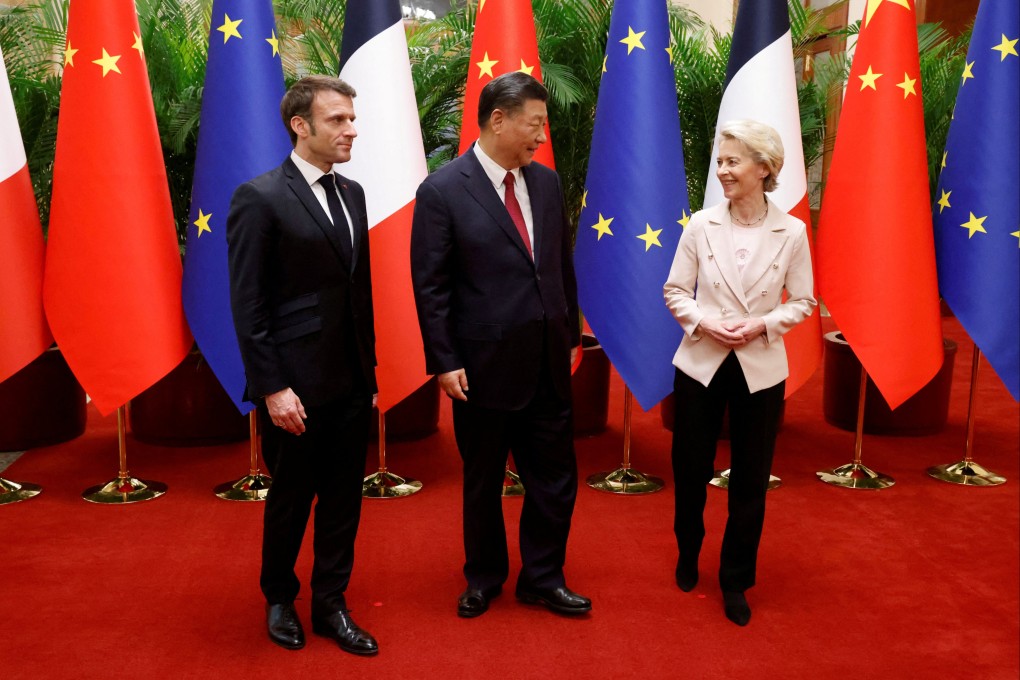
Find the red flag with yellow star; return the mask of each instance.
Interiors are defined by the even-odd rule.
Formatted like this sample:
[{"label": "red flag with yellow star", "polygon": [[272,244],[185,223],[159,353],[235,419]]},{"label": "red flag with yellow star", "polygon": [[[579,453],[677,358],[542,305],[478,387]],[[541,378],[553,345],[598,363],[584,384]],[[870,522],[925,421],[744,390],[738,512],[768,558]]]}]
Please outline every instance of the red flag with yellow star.
[{"label": "red flag with yellow star", "polygon": [[167,374],[183,359],[193,343],[185,323],[180,294],[182,270],[162,153],[133,0],[107,0],[103,2],[74,2],[70,4],[54,167],[48,245],[44,281],[44,304],[53,334],[73,372],[103,415],[111,412]]},{"label": "red flag with yellow star", "polygon": [[817,248],[819,289],[821,297],[843,335],[890,406],[896,408],[929,382],[943,364],[943,350],[929,192],[914,0],[868,0],[844,101],[820,218]]},{"label": "red flag with yellow star", "polygon": [[[479,0],[466,85],[459,153],[463,154],[479,136],[478,113],[478,98],[483,87],[492,79],[507,72],[522,71],[542,81],[533,13],[530,0]],[[533,160],[554,169],[553,152],[548,124],[545,132],[550,141],[540,146],[534,156]]]}]

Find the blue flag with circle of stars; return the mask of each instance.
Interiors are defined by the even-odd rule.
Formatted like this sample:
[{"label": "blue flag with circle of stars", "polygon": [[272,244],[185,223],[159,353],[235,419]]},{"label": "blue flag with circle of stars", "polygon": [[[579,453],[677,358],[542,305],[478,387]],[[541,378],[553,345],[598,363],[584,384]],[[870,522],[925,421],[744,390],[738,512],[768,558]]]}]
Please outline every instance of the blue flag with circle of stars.
[{"label": "blue flag with circle of stars", "polygon": [[292,150],[278,110],[284,91],[284,81],[271,0],[215,0],[212,8],[208,60],[202,103],[195,171],[186,245],[182,292],[185,314],[198,346],[222,386],[243,415],[255,406],[243,399],[245,376],[231,314],[225,227],[230,201],[236,186],[278,166]]},{"label": "blue flag with circle of stars", "polygon": [[1020,57],[1017,50],[1020,37],[1020,4],[1015,0],[982,0],[979,6],[943,160],[936,201],[933,207],[939,286],[944,299],[1014,397],[1020,401],[1020,160]]},{"label": "blue flag with circle of stars", "polygon": [[618,0],[614,5],[597,105],[586,186],[575,247],[575,264],[581,310],[603,349],[645,411],[672,392],[674,370],[671,363],[682,337],[682,330],[665,305],[663,290],[682,230],[690,214],[669,31],[666,0]]}]

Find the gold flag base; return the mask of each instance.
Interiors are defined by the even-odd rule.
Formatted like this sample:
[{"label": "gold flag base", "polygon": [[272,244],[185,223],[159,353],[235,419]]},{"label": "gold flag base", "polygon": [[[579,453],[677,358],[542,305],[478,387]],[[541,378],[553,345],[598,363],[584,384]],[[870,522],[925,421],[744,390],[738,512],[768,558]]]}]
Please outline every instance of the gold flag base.
[{"label": "gold flag base", "polygon": [[938,480],[961,485],[976,486],[996,486],[1007,482],[1006,478],[986,469],[974,461],[965,460],[958,463],[934,466],[927,469],[927,474]]},{"label": "gold flag base", "polygon": [[[722,489],[728,489],[730,473],[730,468],[723,470],[715,470],[713,479],[708,482],[712,485]],[[782,486],[782,482],[780,478],[770,474],[767,490],[770,491],[780,488]]]},{"label": "gold flag base", "polygon": [[166,493],[168,486],[159,482],[143,480],[128,476],[115,478],[104,485],[90,487],[82,492],[83,499],[89,502],[100,504],[129,504],[151,500],[159,497]]},{"label": "gold flag base", "polygon": [[364,478],[362,493],[363,498],[397,498],[413,495],[422,489],[422,482],[410,478],[406,478],[384,471],[379,471]]},{"label": "gold flag base", "polygon": [[654,493],[665,487],[662,479],[644,474],[628,467],[622,467],[610,472],[594,474],[585,479],[588,486],[599,491],[617,494],[634,495]]},{"label": "gold flag base", "polygon": [[9,504],[27,500],[36,496],[43,491],[41,487],[37,485],[28,483],[16,483],[0,477],[0,505]]},{"label": "gold flag base", "polygon": [[886,475],[874,471],[861,463],[851,463],[836,468],[830,471],[820,471],[815,473],[823,483],[839,487],[872,490],[878,490],[888,488],[895,484],[894,479]]},{"label": "gold flag base", "polygon": [[518,474],[507,467],[504,478],[501,494],[504,497],[519,497],[525,495],[525,488]]},{"label": "gold flag base", "polygon": [[227,482],[214,487],[214,494],[218,497],[225,500],[248,502],[255,501],[265,501],[272,483],[272,478],[267,475],[257,473],[245,476],[233,482]]}]

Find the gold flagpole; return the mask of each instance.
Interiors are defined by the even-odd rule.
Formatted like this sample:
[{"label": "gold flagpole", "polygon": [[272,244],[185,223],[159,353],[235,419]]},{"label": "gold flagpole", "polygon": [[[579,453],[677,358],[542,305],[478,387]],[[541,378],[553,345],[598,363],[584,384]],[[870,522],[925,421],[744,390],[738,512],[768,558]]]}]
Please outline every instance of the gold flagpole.
[{"label": "gold flagpole", "polygon": [[665,486],[662,479],[644,474],[631,468],[631,433],[633,396],[629,388],[625,386],[624,409],[624,444],[623,461],[620,468],[610,472],[597,473],[588,477],[586,482],[591,488],[610,493],[632,495],[652,493],[660,490]]},{"label": "gold flagpole", "polygon": [[0,505],[15,503],[32,498],[38,495],[43,490],[40,486],[26,482],[18,483],[0,477]]},{"label": "gold flagpole", "polygon": [[519,497],[525,495],[525,488],[520,477],[515,471],[511,469],[509,456],[505,468],[505,474],[501,494],[504,497]]},{"label": "gold flagpole", "polygon": [[150,500],[160,497],[167,491],[167,486],[160,482],[143,480],[131,477],[127,467],[126,430],[126,407],[122,406],[117,409],[118,429],[119,464],[118,477],[103,485],[90,487],[82,492],[82,497],[89,502],[101,504],[127,504]]},{"label": "gold flagpole", "polygon": [[377,472],[364,478],[362,494],[364,498],[397,498],[411,495],[421,490],[423,483],[414,479],[401,477],[387,471],[386,456],[385,412],[379,411],[378,435],[379,445],[379,468]]},{"label": "gold flagpole", "polygon": [[1006,482],[1006,478],[984,468],[972,459],[977,379],[981,353],[979,348],[975,344],[973,354],[965,450],[965,459],[959,463],[934,466],[927,469],[927,474],[936,479],[946,482],[963,485],[976,486],[997,486]]},{"label": "gold flagpole", "polygon": [[235,481],[221,484],[214,488],[214,494],[221,499],[236,501],[262,501],[267,497],[272,481],[271,477],[261,473],[258,462],[260,451],[260,443],[257,410],[252,410],[249,414],[249,432],[250,436],[249,457],[249,474]]},{"label": "gold flagpole", "polygon": [[866,389],[868,376],[866,371],[862,364],[859,394],[859,400],[854,459],[852,463],[841,466],[831,470],[815,472],[820,480],[831,485],[847,488],[855,488],[875,490],[891,487],[895,483],[894,479],[886,475],[874,471],[862,464],[863,433],[864,425]]}]

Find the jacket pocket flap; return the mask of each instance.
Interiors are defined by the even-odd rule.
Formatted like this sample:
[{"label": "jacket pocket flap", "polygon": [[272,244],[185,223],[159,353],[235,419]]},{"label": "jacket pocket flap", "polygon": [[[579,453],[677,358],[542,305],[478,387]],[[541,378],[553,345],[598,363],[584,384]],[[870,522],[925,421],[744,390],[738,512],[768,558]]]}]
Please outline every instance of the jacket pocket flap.
[{"label": "jacket pocket flap", "polygon": [[295,339],[321,330],[322,326],[322,322],[321,318],[317,317],[299,323],[276,330],[273,334],[273,340],[278,343]]},{"label": "jacket pocket flap", "polygon": [[279,318],[299,310],[305,309],[316,306],[319,300],[318,293],[312,292],[291,299],[279,305],[274,311],[274,317]]}]

